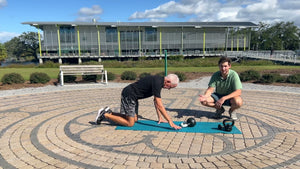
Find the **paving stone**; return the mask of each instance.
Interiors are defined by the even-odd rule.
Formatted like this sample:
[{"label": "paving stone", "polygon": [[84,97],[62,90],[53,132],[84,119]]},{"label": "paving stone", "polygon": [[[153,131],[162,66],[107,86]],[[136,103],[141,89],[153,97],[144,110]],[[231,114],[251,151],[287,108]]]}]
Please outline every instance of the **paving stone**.
[{"label": "paving stone", "polygon": [[163,168],[172,169],[176,169],[176,167],[177,169],[176,164],[168,163],[164,163],[163,166]]},{"label": "paving stone", "polygon": [[[0,97],[0,168],[104,168],[125,169],[146,168],[300,168],[300,115],[299,104],[295,101],[300,100],[300,93],[291,93],[258,91],[243,91],[244,105],[237,112],[239,118],[234,125],[243,132],[240,134],[196,133],[146,131],[115,130],[116,125],[105,120],[101,125],[91,125],[88,121],[94,121],[99,108],[109,106],[115,111],[119,111],[121,88],[107,88],[103,89],[91,89],[16,95],[12,96]],[[183,121],[189,117],[194,117],[197,122],[219,122],[223,120],[213,119],[214,109],[201,106],[196,99],[203,89],[195,89],[179,88],[171,91],[162,90],[163,102],[173,120]],[[153,104],[153,98],[148,98],[141,101],[139,107],[139,115],[143,118],[151,120],[157,120],[156,114]],[[228,115],[228,107],[223,115]],[[274,97],[282,99],[273,100]]]}]

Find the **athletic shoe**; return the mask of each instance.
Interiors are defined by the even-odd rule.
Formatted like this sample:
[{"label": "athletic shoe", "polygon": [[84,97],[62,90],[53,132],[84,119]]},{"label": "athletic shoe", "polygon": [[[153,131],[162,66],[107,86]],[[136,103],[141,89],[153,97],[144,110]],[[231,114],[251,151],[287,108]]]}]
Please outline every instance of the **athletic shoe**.
[{"label": "athletic shoe", "polygon": [[111,114],[112,112],[112,111],[109,107],[105,107],[104,109],[105,113],[107,113]]},{"label": "athletic shoe", "polygon": [[102,108],[100,109],[99,109],[95,122],[96,124],[100,124],[103,119],[104,119],[105,110],[106,109]]},{"label": "athletic shoe", "polygon": [[236,113],[234,112],[229,112],[230,116],[231,119],[236,120],[238,119]]},{"label": "athletic shoe", "polygon": [[98,110],[98,113],[96,117],[95,121],[95,123],[100,116],[100,113],[105,109],[103,108],[102,108]]},{"label": "athletic shoe", "polygon": [[98,114],[96,120],[96,124],[100,124],[103,119],[105,119],[105,114],[107,113],[111,114],[112,112],[112,111],[108,106],[104,108],[103,108],[98,111]]},{"label": "athletic shoe", "polygon": [[222,115],[225,111],[224,107],[222,105],[221,109],[217,109],[215,114],[214,117],[215,119],[219,119],[223,116]]}]

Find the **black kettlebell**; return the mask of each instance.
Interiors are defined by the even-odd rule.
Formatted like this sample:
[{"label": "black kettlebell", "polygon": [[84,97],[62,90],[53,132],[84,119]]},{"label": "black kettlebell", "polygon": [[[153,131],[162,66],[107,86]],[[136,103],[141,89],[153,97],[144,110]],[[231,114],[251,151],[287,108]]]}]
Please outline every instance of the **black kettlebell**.
[{"label": "black kettlebell", "polygon": [[232,129],[234,125],[234,120],[232,119],[227,119],[223,120],[223,125],[219,124],[218,127],[218,129],[221,130],[228,131],[228,132],[232,131]]},{"label": "black kettlebell", "polygon": [[188,118],[187,121],[188,127],[194,127],[196,124],[196,120],[195,119],[191,117],[192,118]]},{"label": "black kettlebell", "polygon": [[194,127],[196,124],[196,120],[194,118],[190,117],[191,118],[188,118],[186,122],[181,123],[181,126],[184,127]]}]

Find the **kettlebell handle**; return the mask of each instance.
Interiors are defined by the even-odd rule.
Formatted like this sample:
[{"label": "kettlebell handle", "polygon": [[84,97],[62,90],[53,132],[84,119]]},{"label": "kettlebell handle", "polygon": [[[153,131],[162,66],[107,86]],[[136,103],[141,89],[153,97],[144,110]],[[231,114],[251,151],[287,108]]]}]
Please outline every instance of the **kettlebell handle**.
[{"label": "kettlebell handle", "polygon": [[232,119],[226,119],[224,120],[223,121],[223,126],[227,125],[226,124],[226,123],[231,122],[231,124],[229,125],[234,126],[235,121]]}]

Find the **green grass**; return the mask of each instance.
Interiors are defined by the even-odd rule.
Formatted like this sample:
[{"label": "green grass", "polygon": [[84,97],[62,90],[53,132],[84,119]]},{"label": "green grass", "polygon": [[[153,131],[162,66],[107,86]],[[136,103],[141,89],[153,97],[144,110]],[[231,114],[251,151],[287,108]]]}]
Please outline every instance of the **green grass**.
[{"label": "green grass", "polygon": [[[25,80],[29,80],[30,74],[36,72],[40,72],[47,73],[50,77],[52,79],[56,79],[58,76],[59,72],[59,68],[0,68],[0,79],[2,79],[3,75],[8,73],[12,73],[13,72],[21,74],[24,78]],[[236,72],[241,72],[252,69],[258,71],[269,70],[290,69],[296,70],[300,70],[300,66],[292,66],[272,65],[268,65],[266,66],[233,66],[232,69],[238,71]],[[111,72],[117,75],[121,75],[123,71],[133,71],[139,74],[146,72],[153,74],[159,73],[160,72],[164,72],[164,67],[146,68],[140,68],[134,67],[136,68],[104,68],[109,72]],[[209,67],[168,67],[168,73],[177,72],[205,72],[212,73],[218,70],[218,66],[213,66]]]},{"label": "green grass", "polygon": [[[118,75],[122,74],[122,72],[127,71],[133,71],[137,73],[138,74],[144,73],[145,72],[149,73],[154,74],[162,72],[165,72],[164,67],[160,68],[107,68],[106,70],[109,72],[111,72]],[[213,72],[217,70],[219,69],[216,67],[202,67],[204,68],[198,67],[168,67],[168,73],[175,72]]]},{"label": "green grass", "polygon": [[[300,70],[300,66],[290,66],[272,65],[268,65],[266,66],[233,66],[232,69],[238,72],[242,72],[248,70],[254,70],[258,71],[269,70],[278,70],[283,69]],[[168,67],[168,73],[181,72],[199,72],[212,73],[217,71],[220,69],[216,66],[211,66],[213,67]],[[107,68],[107,71],[119,75],[123,73],[121,72],[128,71],[133,71],[139,74],[146,72],[153,74],[159,73],[160,72],[164,72],[164,67],[160,68]]]},{"label": "green grass", "polygon": [[38,72],[42,72],[48,74],[51,79],[56,79],[58,77],[59,69],[57,68],[0,68],[0,79],[2,79],[3,75],[10,73],[17,73],[21,74],[24,78],[25,80],[29,80],[30,76],[31,73]]}]

